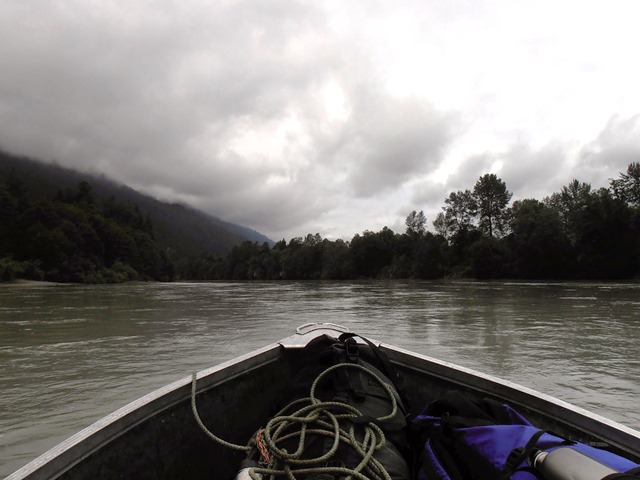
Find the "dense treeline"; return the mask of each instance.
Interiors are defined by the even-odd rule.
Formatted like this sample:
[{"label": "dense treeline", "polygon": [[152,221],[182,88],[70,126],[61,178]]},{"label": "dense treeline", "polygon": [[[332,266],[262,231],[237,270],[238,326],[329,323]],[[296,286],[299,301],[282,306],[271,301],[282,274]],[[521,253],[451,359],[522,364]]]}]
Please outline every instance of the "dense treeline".
[{"label": "dense treeline", "polygon": [[153,219],[154,237],[159,246],[168,253],[175,263],[179,263],[184,258],[206,252],[217,254],[225,254],[235,245],[244,240],[273,243],[270,239],[250,229],[224,221],[218,218],[189,207],[174,203],[163,202],[141,193],[101,175],[97,176],[63,167],[59,165],[44,162],[3,152],[0,146],[0,184],[6,183],[11,175],[20,177],[30,199],[35,200],[40,198],[53,199],[59,190],[73,189],[82,181],[90,182],[96,202],[101,203],[112,197],[127,205],[137,205],[139,210]]},{"label": "dense treeline", "polygon": [[113,197],[99,204],[94,197],[91,185],[85,181],[80,182],[75,190],[60,191],[50,199],[29,195],[24,183],[18,175],[12,173],[5,182],[0,184],[0,280],[9,280],[17,278],[63,282],[100,283],[120,282],[130,280],[171,280],[174,275],[172,265],[164,251],[159,248],[154,238],[153,226],[150,217],[141,213],[136,206],[130,207],[117,201]]},{"label": "dense treeline", "polygon": [[472,190],[452,192],[445,200],[445,205],[434,221],[435,234],[426,230],[427,220],[423,212],[412,212],[406,219],[406,232],[396,233],[386,227],[378,232],[366,231],[353,237],[351,241],[322,239],[318,234],[276,243],[271,249],[267,244],[245,242],[236,246],[225,256],[204,255],[190,260],[182,269],[179,276],[190,279],[337,279],[372,278],[410,278],[431,279],[447,277],[545,279],[626,279],[640,276],[640,163],[633,163],[616,179],[610,180],[610,187],[595,190],[588,184],[575,180],[545,199],[523,199],[510,203],[512,195],[503,181],[491,173],[479,178]]},{"label": "dense treeline", "polygon": [[575,180],[543,200],[525,199],[511,203],[512,196],[505,183],[493,174],[482,175],[471,189],[453,192],[444,200],[444,206],[433,222],[435,233],[427,231],[427,219],[422,211],[408,214],[405,233],[397,233],[385,227],[379,232],[366,231],[353,237],[350,241],[322,239],[318,234],[281,241],[272,246],[249,241],[239,243],[224,255],[209,253],[187,258],[168,247],[160,247],[149,213],[114,199],[97,200],[89,183],[81,181],[75,189],[64,189],[50,198],[29,192],[20,176],[13,173],[0,182],[0,280],[19,278],[65,282],[102,283],[132,280],[301,279],[414,278],[424,279],[451,278],[592,279],[624,279],[640,277],[640,163],[633,163],[605,188],[595,190],[588,184]]}]

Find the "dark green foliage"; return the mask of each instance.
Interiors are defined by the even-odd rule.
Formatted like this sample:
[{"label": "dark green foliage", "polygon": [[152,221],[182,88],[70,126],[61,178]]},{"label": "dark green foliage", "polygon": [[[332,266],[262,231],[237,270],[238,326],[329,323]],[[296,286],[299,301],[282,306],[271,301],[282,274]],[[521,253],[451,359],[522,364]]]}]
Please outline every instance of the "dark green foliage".
[{"label": "dark green foliage", "polygon": [[219,257],[205,255],[192,259],[181,274],[184,278],[200,279],[269,280],[287,279],[295,280],[378,278],[440,278],[445,274],[448,249],[446,238],[426,232],[419,236],[412,232],[408,234],[397,234],[385,227],[379,232],[366,231],[361,235],[355,235],[351,241],[322,239],[318,234],[294,238],[287,243],[283,240],[276,243],[272,249],[267,243],[260,245],[254,242],[245,242],[233,248],[228,255]]},{"label": "dark green foliage", "polygon": [[5,185],[0,183],[0,279],[7,280],[18,278],[64,282],[95,283],[118,282],[129,280],[169,280],[174,276],[170,262],[154,241],[149,222],[145,220],[137,209],[118,204],[113,198],[103,206],[97,205],[89,182],[80,182],[75,191],[58,192],[52,200],[27,195],[28,191],[15,176],[11,176]]},{"label": "dark green foliage", "polygon": [[446,240],[441,236],[435,236],[428,232],[425,237],[416,242],[413,248],[411,259],[412,259],[411,278],[428,279],[434,279],[443,277],[445,273],[445,259],[448,251]]},{"label": "dark green foliage", "polygon": [[391,264],[393,257],[393,250],[390,242],[391,238],[383,232],[377,234],[366,230],[362,235],[356,234],[353,238],[350,245],[358,276],[372,278],[378,277],[383,268]]},{"label": "dark green foliage", "polygon": [[640,208],[640,162],[632,162],[628,167],[626,173],[620,173],[619,178],[610,181],[611,185],[615,197],[626,203],[632,207]]},{"label": "dark green foliage", "polygon": [[73,187],[33,190],[39,183],[30,177],[23,178],[13,170],[0,171],[0,281],[22,278],[80,282],[118,282],[137,279],[244,280],[295,280],[389,278],[431,279],[468,277],[484,279],[511,278],[533,279],[632,278],[640,276],[640,207],[637,194],[640,183],[640,164],[633,162],[619,178],[611,181],[611,188],[593,191],[589,184],[575,180],[542,201],[528,199],[517,201],[509,208],[511,194],[502,180],[492,173],[480,177],[473,189],[449,193],[441,213],[433,221],[437,235],[426,230],[426,217],[422,211],[413,211],[405,218],[406,232],[399,234],[386,227],[377,232],[367,231],[355,235],[350,241],[322,239],[318,233],[279,241],[272,246],[266,241],[242,240],[240,227],[226,250],[215,248],[201,239],[218,235],[205,215],[178,205],[169,206],[159,218],[154,215],[156,204],[123,188],[126,198],[136,198],[134,202],[123,202],[118,195],[104,195],[92,184],[81,180]]},{"label": "dark green foliage", "polygon": [[614,198],[608,190],[602,189],[589,197],[578,217],[576,228],[576,248],[578,256],[578,271],[580,276],[586,278],[628,278],[638,273],[640,261],[637,255],[637,245],[640,240],[637,230],[634,231],[632,220],[633,213],[627,204],[619,198]]},{"label": "dark green foliage", "polygon": [[355,263],[348,244],[342,240],[337,240],[333,242],[325,239],[322,243],[322,266],[321,279],[350,279],[356,277],[356,272]]},{"label": "dark green foliage", "polygon": [[0,281],[11,281],[20,278],[26,278],[36,280],[44,280],[44,273],[40,268],[40,263],[37,261],[25,261],[21,262],[14,260],[12,257],[8,256],[0,259]]},{"label": "dark green foliage", "polygon": [[507,189],[505,183],[494,174],[484,174],[477,182],[474,187],[473,194],[473,198],[477,207],[477,212],[479,219],[479,226],[482,232],[489,235],[491,237],[504,234],[508,223],[507,207],[512,195]]},{"label": "dark green foliage", "polygon": [[445,199],[445,205],[434,221],[434,225],[436,232],[448,239],[465,232],[469,232],[474,226],[474,220],[478,211],[478,206],[475,198],[473,194],[470,190],[450,192],[449,197]]},{"label": "dark green foliage", "polygon": [[308,234],[304,240],[300,238],[292,238],[286,248],[280,250],[280,263],[281,267],[280,274],[281,278],[286,279],[319,279],[322,275],[322,240],[319,234],[312,235]]},{"label": "dark green foliage", "polygon": [[434,223],[437,236],[425,230],[426,219],[423,212],[412,211],[405,219],[406,232],[398,235],[386,227],[378,232],[366,231],[353,237],[351,241],[321,239],[318,234],[278,242],[271,249],[265,244],[246,242],[236,247],[226,257],[202,256],[193,260],[182,274],[185,278],[210,279],[322,279],[401,278],[427,279],[468,277],[482,279],[515,278],[536,279],[630,278],[640,274],[640,207],[636,207],[624,196],[608,190],[592,191],[590,185],[575,180],[542,202],[535,199],[520,200],[507,208],[511,196],[504,182],[494,175],[483,175],[472,190],[452,192]]},{"label": "dark green foliage", "polygon": [[414,236],[423,236],[426,232],[426,227],[427,219],[423,211],[417,212],[414,209],[407,217],[405,221],[406,228],[406,234]]},{"label": "dark green foliage", "polygon": [[470,247],[471,264],[470,267],[471,274],[474,278],[483,279],[491,279],[504,278],[507,274],[508,253],[504,243],[492,236],[483,236]]},{"label": "dark green foliage", "polygon": [[557,210],[562,220],[564,231],[574,246],[576,242],[576,233],[579,226],[581,212],[592,194],[591,185],[579,181],[574,179],[570,184],[562,188],[561,192],[552,194],[551,196],[545,199],[545,203]]},{"label": "dark green foliage", "polygon": [[[0,149],[0,185],[23,191],[21,195],[11,194],[16,198],[28,198],[32,201],[41,199],[48,201],[55,199],[59,201],[93,203],[101,207],[110,198],[117,199],[117,204],[124,205],[130,215],[139,216],[146,225],[143,230],[150,232],[153,228],[153,235],[161,249],[169,254],[174,262],[178,264],[185,263],[187,258],[202,253],[225,254],[234,246],[246,240],[272,243],[270,239],[250,229],[233,224],[181,205],[165,203],[102,177],[92,176],[62,167],[4,153]],[[91,189],[78,191],[78,185],[85,182]],[[137,206],[132,212],[131,206]]]},{"label": "dark green foliage", "polygon": [[565,278],[570,275],[575,265],[574,253],[571,247],[569,239],[565,233],[559,211],[534,199],[525,199],[514,203],[512,209],[511,234],[507,242],[512,252],[514,276],[525,278]]},{"label": "dark green foliage", "polygon": [[[569,185],[562,188],[561,192],[555,193],[545,200],[546,204],[557,211],[562,221],[563,231],[570,244],[568,256],[571,260],[568,277],[593,279],[604,278],[631,278],[639,274],[640,264],[640,232],[636,222],[637,208],[633,207],[627,194],[621,194],[620,185],[612,190],[603,189],[594,192],[589,184],[573,180]],[[634,169],[632,163],[627,171],[633,173]],[[621,178],[632,178],[621,174]]]}]

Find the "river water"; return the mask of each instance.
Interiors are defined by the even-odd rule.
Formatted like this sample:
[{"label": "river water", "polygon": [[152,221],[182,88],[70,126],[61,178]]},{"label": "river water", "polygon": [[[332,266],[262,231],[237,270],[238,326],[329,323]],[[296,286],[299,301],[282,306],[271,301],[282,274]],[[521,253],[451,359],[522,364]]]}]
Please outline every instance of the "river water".
[{"label": "river water", "polygon": [[558,397],[640,430],[640,367],[640,284],[425,282],[309,282],[128,284],[105,286],[11,284],[0,287],[0,478],[99,418],[150,391],[206,367],[290,335],[298,325],[310,322],[333,322],[385,342],[502,377]]}]

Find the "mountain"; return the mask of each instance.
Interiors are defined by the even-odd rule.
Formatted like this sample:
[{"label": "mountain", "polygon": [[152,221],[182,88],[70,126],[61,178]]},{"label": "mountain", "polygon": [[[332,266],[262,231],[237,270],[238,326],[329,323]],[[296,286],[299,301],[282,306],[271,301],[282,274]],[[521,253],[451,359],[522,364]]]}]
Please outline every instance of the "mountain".
[{"label": "mountain", "polygon": [[119,202],[137,207],[141,213],[150,216],[157,242],[176,259],[194,256],[204,253],[223,254],[227,252],[234,246],[246,240],[273,245],[273,240],[249,228],[228,222],[190,207],[179,204],[162,202],[103,176],[92,175],[56,165],[10,154],[0,151],[0,183],[5,182],[11,174],[19,177],[31,197],[53,199],[58,192],[75,189],[80,182],[85,181],[91,185],[96,201],[103,202],[113,197]]}]

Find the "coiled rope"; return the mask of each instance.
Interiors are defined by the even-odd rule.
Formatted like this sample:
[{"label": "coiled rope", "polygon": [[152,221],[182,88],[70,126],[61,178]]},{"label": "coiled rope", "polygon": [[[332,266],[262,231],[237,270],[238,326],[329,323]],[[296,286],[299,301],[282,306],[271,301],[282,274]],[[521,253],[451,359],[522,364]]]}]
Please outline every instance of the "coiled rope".
[{"label": "coiled rope", "polygon": [[[396,394],[391,386],[386,383],[374,372],[360,364],[350,363],[340,363],[326,369],[312,382],[309,397],[293,401],[274,416],[265,427],[254,434],[246,446],[238,445],[226,441],[210,432],[201,419],[197,411],[196,400],[196,372],[192,376],[191,404],[195,419],[202,430],[213,440],[219,444],[235,450],[246,451],[250,456],[260,450],[265,467],[250,468],[249,474],[253,480],[260,480],[263,475],[268,475],[273,480],[277,477],[284,477],[290,480],[296,480],[296,475],[327,474],[344,476],[362,480],[392,480],[384,465],[374,458],[374,453],[385,445],[385,435],[377,423],[393,419],[398,411]],[[362,370],[384,388],[392,403],[391,412],[384,416],[368,421],[357,408],[342,402],[324,402],[316,397],[316,391],[319,384],[327,375],[341,368]],[[332,438],[331,448],[317,458],[302,458],[305,448],[305,440],[308,434]],[[328,466],[341,445],[346,445],[357,452],[361,459],[356,467]],[[292,454],[281,446],[284,441],[298,438],[297,448]],[[358,439],[358,424],[361,431]]]}]

